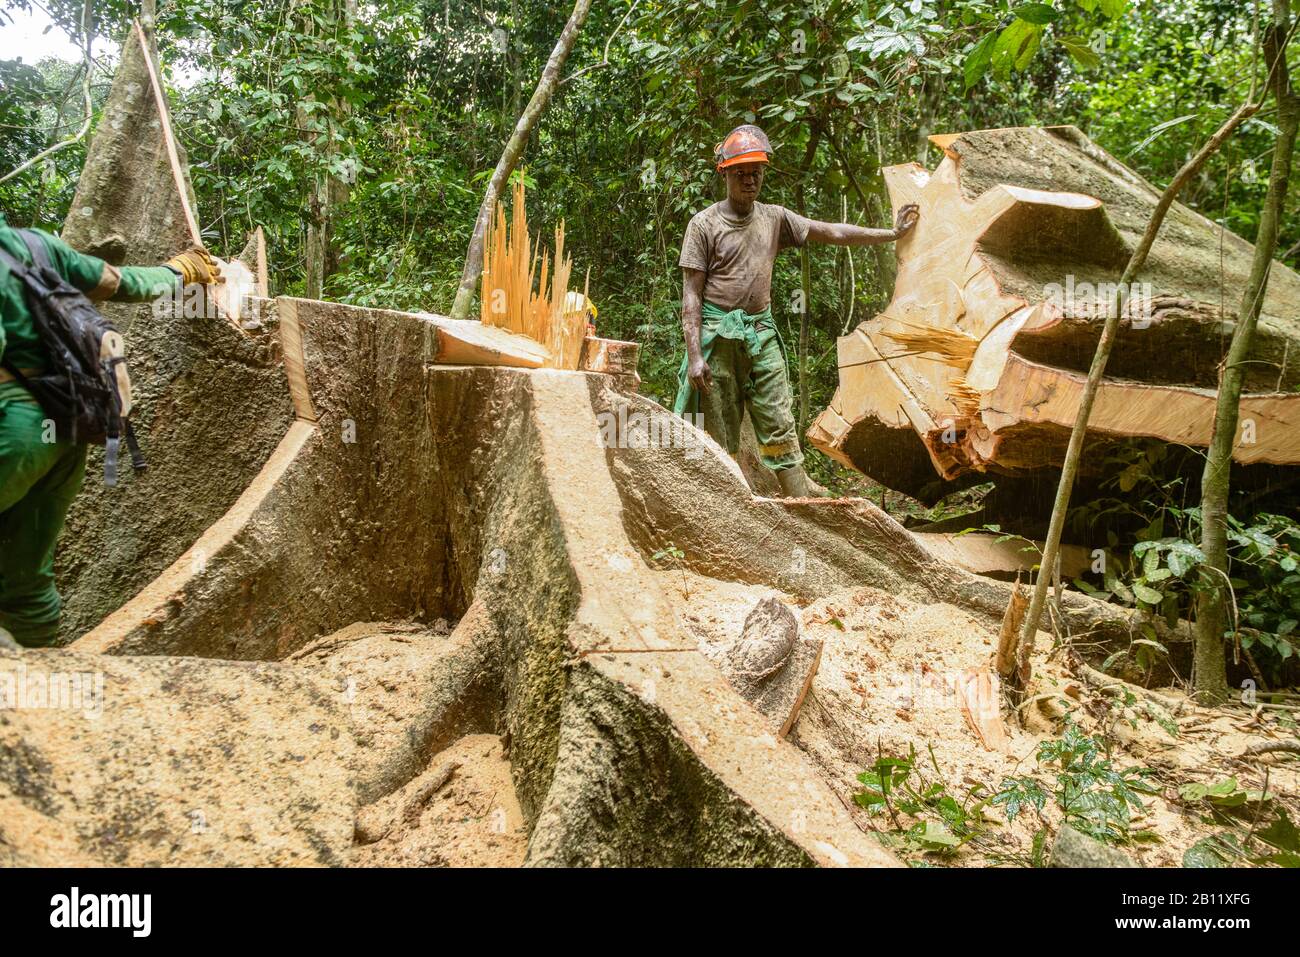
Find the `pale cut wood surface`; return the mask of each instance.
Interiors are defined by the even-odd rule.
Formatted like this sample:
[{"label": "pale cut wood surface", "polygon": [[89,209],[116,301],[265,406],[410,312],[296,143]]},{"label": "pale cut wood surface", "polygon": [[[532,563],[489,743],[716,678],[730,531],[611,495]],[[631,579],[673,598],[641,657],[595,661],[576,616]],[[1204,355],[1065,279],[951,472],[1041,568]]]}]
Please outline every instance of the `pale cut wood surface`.
[{"label": "pale cut wood surface", "polygon": [[[1016,473],[1059,465],[1110,293],[1158,195],[1151,186],[1072,128],[1012,129],[932,136],[945,155],[932,173],[914,162],[885,169],[884,176],[894,211],[911,202],[921,207],[918,225],[897,242],[898,277],[890,304],[838,342],[839,385],[828,407],[808,429],[809,442],[837,460],[910,494],[969,472]],[[1149,438],[1203,447],[1210,438],[1217,367],[1235,319],[1228,301],[1253,248],[1193,211],[1175,205],[1123,314],[1118,362],[1103,386],[1088,432],[1107,439]],[[1300,356],[1300,275],[1275,263],[1252,371],[1254,389],[1243,398],[1242,416],[1255,424],[1233,455],[1241,463],[1300,463],[1300,366],[1289,357]]]}]

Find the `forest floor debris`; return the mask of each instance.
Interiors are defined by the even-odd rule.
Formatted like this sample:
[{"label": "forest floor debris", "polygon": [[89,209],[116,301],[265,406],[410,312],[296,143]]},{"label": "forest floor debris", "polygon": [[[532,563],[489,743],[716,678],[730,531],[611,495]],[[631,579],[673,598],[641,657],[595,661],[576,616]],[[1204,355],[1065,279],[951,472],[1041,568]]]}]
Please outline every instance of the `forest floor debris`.
[{"label": "forest floor debris", "polygon": [[[1008,823],[1002,806],[984,806],[985,829],[952,851],[939,843],[927,849],[901,836],[923,819],[899,812],[897,821],[854,804],[854,796],[865,788],[859,777],[882,758],[906,760],[914,748],[916,769],[960,804],[971,806],[1003,789],[1009,779],[1033,775],[1048,786],[1053,775],[1035,759],[1041,745],[1059,740],[1072,723],[1080,737],[1097,739],[1118,769],[1149,770],[1143,779],[1155,793],[1138,793],[1142,809],[1132,808],[1123,849],[1145,866],[1183,866],[1185,853],[1214,836],[1271,820],[1261,793],[1295,820],[1300,814],[1300,761],[1286,751],[1249,754],[1252,748],[1296,739],[1295,719],[1288,712],[1241,706],[1200,709],[1180,689],[1159,689],[1157,694],[1122,695],[1080,677],[1042,631],[1033,655],[1033,678],[1022,705],[1023,725],[1002,705],[1006,752],[984,749],[963,710],[958,688],[962,674],[990,669],[998,635],[952,604],[920,605],[865,586],[804,604],[800,611],[803,635],[824,641],[821,665],[789,740],[808,754],[863,829],[875,831],[911,863],[973,866],[1046,863],[1046,849],[1065,821],[1050,791],[1040,815],[1029,806]],[[714,660],[740,632],[746,615],[758,599],[774,596],[796,607],[802,603],[773,589],[691,575],[686,590],[676,572],[663,582],[678,604],[680,621]],[[1173,714],[1151,702],[1173,703]]]},{"label": "forest floor debris", "polygon": [[375,804],[363,809],[359,817],[359,839],[376,838],[351,850],[351,866],[423,867],[432,866],[469,867],[517,867],[523,864],[528,838],[501,737],[489,734],[474,734],[463,737],[432,759],[426,772]]}]

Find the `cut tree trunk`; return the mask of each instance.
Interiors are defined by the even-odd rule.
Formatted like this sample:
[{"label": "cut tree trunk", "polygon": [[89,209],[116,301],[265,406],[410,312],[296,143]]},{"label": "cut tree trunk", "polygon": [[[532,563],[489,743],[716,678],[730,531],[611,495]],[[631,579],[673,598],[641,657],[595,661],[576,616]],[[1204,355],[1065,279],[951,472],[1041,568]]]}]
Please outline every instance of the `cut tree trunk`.
[{"label": "cut tree trunk", "polygon": [[[972,473],[1021,474],[1061,464],[1088,366],[1104,323],[1116,280],[1159,198],[1159,192],[1072,127],[991,130],[931,137],[946,155],[933,174],[913,163],[884,170],[894,210],[911,201],[921,206],[919,226],[897,244],[899,270],[892,301],[884,311],[839,340],[840,385],[831,403],[808,431],[810,441],[831,456],[889,486],[930,500],[940,492],[935,475],[947,482]],[[1198,446],[1209,445],[1215,386],[1250,270],[1253,246],[1177,203],[1123,305],[1120,330],[1089,426],[1090,449],[1115,440],[1149,438]],[[1243,418],[1252,420],[1251,431],[1233,452],[1236,462],[1300,464],[1300,275],[1276,262],[1244,377]],[[1103,456],[1085,456],[1093,469]]]}]

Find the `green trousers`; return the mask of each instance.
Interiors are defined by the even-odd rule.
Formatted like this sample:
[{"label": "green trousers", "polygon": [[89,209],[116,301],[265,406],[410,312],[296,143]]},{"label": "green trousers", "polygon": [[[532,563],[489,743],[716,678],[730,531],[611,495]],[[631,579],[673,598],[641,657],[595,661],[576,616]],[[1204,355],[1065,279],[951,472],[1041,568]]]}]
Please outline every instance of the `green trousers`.
[{"label": "green trousers", "polygon": [[687,378],[687,358],[683,359],[679,372],[679,388],[674,406],[676,414],[703,413],[705,431],[733,456],[739,451],[744,412],[748,408],[763,465],[776,471],[802,465],[803,459],[791,406],[792,399],[784,349],[769,308],[754,316],[739,309],[727,311],[707,301],[703,304],[701,319],[701,351],[712,375],[712,390],[701,396]]},{"label": "green trousers", "polygon": [[81,487],[84,473],[86,445],[46,441],[45,414],[31,398],[13,398],[13,384],[6,384],[0,390],[0,625],[12,633],[19,643],[29,647],[49,646],[57,639],[61,604],[53,574],[55,546],[71,504]]}]

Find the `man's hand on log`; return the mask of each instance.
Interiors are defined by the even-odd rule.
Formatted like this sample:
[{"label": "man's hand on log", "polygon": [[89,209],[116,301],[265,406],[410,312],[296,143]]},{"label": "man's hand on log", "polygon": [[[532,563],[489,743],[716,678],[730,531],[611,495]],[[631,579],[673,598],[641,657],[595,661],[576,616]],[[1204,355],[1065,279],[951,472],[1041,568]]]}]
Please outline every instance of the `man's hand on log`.
[{"label": "man's hand on log", "polygon": [[168,260],[165,264],[181,274],[183,284],[199,283],[206,285],[220,283],[225,281],[220,268],[209,252],[201,246],[193,246]]},{"label": "man's hand on log", "polygon": [[688,363],[688,378],[693,388],[703,394],[710,394],[712,386],[712,374],[707,362],[701,357],[695,357]]},{"label": "man's hand on log", "polygon": [[894,231],[896,238],[900,238],[910,231],[916,224],[919,218],[919,206],[913,202],[903,206],[898,212]]}]

